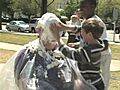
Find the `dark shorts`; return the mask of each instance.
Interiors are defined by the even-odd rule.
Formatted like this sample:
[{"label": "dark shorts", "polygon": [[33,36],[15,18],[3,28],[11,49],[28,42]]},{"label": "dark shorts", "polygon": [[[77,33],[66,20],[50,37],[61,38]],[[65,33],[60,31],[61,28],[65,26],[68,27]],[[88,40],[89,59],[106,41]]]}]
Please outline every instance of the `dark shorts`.
[{"label": "dark shorts", "polygon": [[77,40],[76,35],[69,35],[68,42],[66,43],[73,43],[81,41],[79,40],[79,36]]},{"label": "dark shorts", "polygon": [[97,90],[104,90],[105,88],[103,81],[102,80],[99,84],[95,85],[93,86],[95,86]]}]

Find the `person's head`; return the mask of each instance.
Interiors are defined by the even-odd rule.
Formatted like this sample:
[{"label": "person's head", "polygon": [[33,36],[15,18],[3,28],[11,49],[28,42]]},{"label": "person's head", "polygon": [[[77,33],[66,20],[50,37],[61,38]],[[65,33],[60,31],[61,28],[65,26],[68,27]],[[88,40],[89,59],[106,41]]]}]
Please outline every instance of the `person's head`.
[{"label": "person's head", "polygon": [[103,32],[104,28],[104,26],[102,22],[94,18],[89,18],[91,19],[87,19],[83,24],[81,30],[81,34],[83,38],[85,41],[86,42],[88,43],[96,39],[99,39],[101,36]]},{"label": "person's head", "polygon": [[40,33],[39,34],[39,38],[43,43],[46,49],[54,49],[52,48],[56,47],[57,43],[57,41],[54,37],[53,33],[51,32],[50,25],[53,23],[58,22],[62,22],[60,20],[55,14],[51,13],[47,13],[45,14],[40,18],[36,27],[36,32]]},{"label": "person's head", "polygon": [[80,4],[81,16],[87,19],[91,17],[95,14],[95,10],[97,5],[97,0],[80,0]]},{"label": "person's head", "polygon": [[81,10],[79,9],[78,8],[75,12],[76,15],[80,18],[81,18]]},{"label": "person's head", "polygon": [[72,15],[70,18],[70,20],[74,23],[76,23],[79,19],[80,18],[76,15]]}]

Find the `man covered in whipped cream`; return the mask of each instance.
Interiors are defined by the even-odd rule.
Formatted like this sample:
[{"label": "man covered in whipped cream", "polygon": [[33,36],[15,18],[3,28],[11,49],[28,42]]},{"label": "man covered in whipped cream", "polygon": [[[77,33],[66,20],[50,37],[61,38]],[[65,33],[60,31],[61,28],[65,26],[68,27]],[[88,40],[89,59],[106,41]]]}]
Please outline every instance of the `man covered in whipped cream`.
[{"label": "man covered in whipped cream", "polygon": [[64,57],[60,52],[56,51],[57,47],[58,44],[50,31],[49,27],[52,22],[60,22],[59,18],[54,14],[52,13],[45,13],[40,19],[37,26],[36,25],[36,30],[39,34],[39,39],[37,39],[25,45],[19,50],[17,52],[6,64],[3,68],[0,73],[0,90],[73,90],[73,84],[71,81],[71,70],[66,61],[67,60],[63,60],[64,58]]},{"label": "man covered in whipped cream", "polygon": [[[51,23],[60,22],[62,22],[60,20],[55,14],[51,13],[46,13],[39,19],[38,24],[36,27],[36,30],[39,34],[39,39],[37,39],[25,45],[11,58],[10,59],[3,68],[0,73],[0,90],[78,90],[76,89],[75,89],[74,80],[76,75],[76,73],[74,74],[75,76],[71,76],[73,75],[73,71],[75,72],[75,68],[76,69],[74,65],[75,61],[69,60],[62,54],[57,50],[58,44],[58,43],[52,32],[51,33],[50,27]],[[79,84],[83,85],[81,88],[78,89],[81,90],[95,90],[92,86],[87,84],[86,82],[84,86],[81,80],[80,82],[80,77],[79,80]],[[60,32],[59,35],[62,35],[62,32]]]}]

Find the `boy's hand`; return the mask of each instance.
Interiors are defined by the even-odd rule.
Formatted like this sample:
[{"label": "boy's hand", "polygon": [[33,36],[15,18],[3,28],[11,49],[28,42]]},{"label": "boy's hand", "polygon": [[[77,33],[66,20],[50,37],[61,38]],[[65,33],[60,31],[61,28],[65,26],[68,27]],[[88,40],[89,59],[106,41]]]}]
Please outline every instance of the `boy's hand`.
[{"label": "boy's hand", "polygon": [[51,28],[53,28],[60,31],[64,31],[65,29],[65,24],[61,22],[56,22],[51,24]]},{"label": "boy's hand", "polygon": [[60,30],[56,28],[55,23],[53,23],[50,28],[51,31],[53,35],[58,42],[60,41]]}]

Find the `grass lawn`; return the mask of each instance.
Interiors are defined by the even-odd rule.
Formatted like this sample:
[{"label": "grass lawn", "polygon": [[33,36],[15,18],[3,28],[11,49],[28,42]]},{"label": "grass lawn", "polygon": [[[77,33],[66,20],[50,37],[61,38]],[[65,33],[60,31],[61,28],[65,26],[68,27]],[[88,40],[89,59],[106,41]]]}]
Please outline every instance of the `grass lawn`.
[{"label": "grass lawn", "polygon": [[0,49],[0,63],[6,63],[9,58],[16,52],[14,51],[2,49]]},{"label": "grass lawn", "polygon": [[115,60],[120,60],[120,45],[110,45],[112,52],[112,59]]},{"label": "grass lawn", "polygon": [[31,35],[33,36],[29,35],[21,35],[10,33],[0,33],[0,42],[3,42],[15,44],[23,45],[27,43],[36,39],[38,37],[36,36],[35,36]]},{"label": "grass lawn", "polygon": [[109,88],[108,90],[120,90],[120,71],[115,71],[117,72],[111,72],[111,78]]}]

